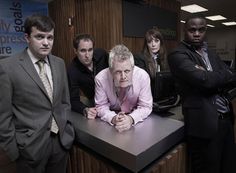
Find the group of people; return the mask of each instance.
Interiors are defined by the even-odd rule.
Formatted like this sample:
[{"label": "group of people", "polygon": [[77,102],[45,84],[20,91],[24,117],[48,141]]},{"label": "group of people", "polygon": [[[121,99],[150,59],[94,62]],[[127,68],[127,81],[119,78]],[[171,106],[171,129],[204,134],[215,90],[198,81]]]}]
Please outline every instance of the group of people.
[{"label": "group of people", "polygon": [[9,162],[16,161],[16,172],[33,173],[49,173],[54,172],[65,173],[68,156],[68,150],[72,146],[75,133],[69,118],[71,109],[90,119],[100,118],[116,128],[119,133],[128,130],[149,116],[152,111],[153,100],[152,95],[157,72],[170,70],[178,83],[182,100],[182,107],[184,118],[188,154],[191,173],[226,173],[235,172],[235,145],[233,135],[233,113],[230,101],[226,96],[226,88],[234,85],[235,75],[220,59],[216,54],[208,49],[205,39],[206,29],[206,20],[200,16],[194,16],[186,20],[185,29],[185,37],[178,47],[169,53],[168,58],[163,36],[157,28],[152,28],[145,33],[143,50],[139,54],[133,55],[125,45],[121,44],[114,46],[108,54],[104,49],[95,48],[95,42],[92,36],[88,34],[79,34],[73,39],[73,44],[75,56],[70,65],[66,68],[63,60],[51,54],[54,38],[54,32],[55,26],[50,17],[41,15],[32,15],[27,18],[24,24],[25,36],[28,46],[24,51],[0,61],[0,150],[4,151]]},{"label": "group of people", "polygon": [[68,77],[72,110],[84,115],[89,119],[93,119],[97,116],[114,126],[120,132],[128,129],[137,123],[144,120],[152,111],[152,96],[149,84],[150,80],[147,73],[140,68],[134,66],[134,57],[127,47],[123,45],[117,45],[110,51],[109,55],[102,49],[94,49],[94,39],[89,34],[78,34],[73,41],[74,49],[76,56],[72,61],[68,68]]},{"label": "group of people", "polygon": [[[144,70],[136,66],[133,54],[129,50],[125,45],[117,45],[110,51],[109,55],[102,49],[94,49],[94,39],[89,34],[78,34],[73,41],[74,45],[74,49],[76,56],[68,67],[68,77],[72,110],[84,115],[85,116],[90,119],[94,119],[96,116],[109,123],[115,127],[119,131],[127,130],[137,123],[144,120],[152,111],[152,96],[150,84],[150,79],[148,73]],[[158,51],[160,44],[156,44],[152,46]]]}]

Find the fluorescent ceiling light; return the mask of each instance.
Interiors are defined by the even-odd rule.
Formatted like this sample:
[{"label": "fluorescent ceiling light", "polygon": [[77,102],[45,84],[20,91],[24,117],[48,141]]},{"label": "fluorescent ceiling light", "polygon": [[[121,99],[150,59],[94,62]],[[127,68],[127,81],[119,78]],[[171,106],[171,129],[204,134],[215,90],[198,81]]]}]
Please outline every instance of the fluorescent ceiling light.
[{"label": "fluorescent ceiling light", "polygon": [[204,17],[206,18],[213,21],[221,20],[225,20],[226,18],[220,15],[215,15],[213,16],[208,16]]},{"label": "fluorescent ceiling light", "polygon": [[182,23],[187,23],[183,20],[179,21]]},{"label": "fluorescent ceiling light", "polygon": [[208,27],[216,27],[213,25],[207,24]]},{"label": "fluorescent ceiling light", "polygon": [[228,26],[236,25],[236,22],[225,22],[221,24]]},{"label": "fluorescent ceiling light", "polygon": [[181,10],[186,11],[190,13],[195,13],[199,12],[208,11],[208,9],[202,7],[196,4],[192,4],[192,5],[183,6],[182,5]]}]

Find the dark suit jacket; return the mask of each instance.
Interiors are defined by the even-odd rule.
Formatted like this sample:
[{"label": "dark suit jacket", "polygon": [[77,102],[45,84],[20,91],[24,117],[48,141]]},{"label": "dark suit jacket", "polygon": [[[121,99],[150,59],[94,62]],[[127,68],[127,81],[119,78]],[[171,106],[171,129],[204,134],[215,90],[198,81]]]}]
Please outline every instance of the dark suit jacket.
[{"label": "dark suit jacket", "polygon": [[[135,53],[134,58],[135,65],[143,69],[148,73],[150,78],[151,84],[152,95],[154,96],[156,94],[154,94],[156,89],[155,88],[156,78],[152,76],[151,77],[151,73],[149,69],[147,61],[146,62],[145,57],[143,53],[138,53],[140,54],[136,54]],[[157,63],[160,64],[160,62]],[[156,101],[155,99],[154,101]]]},{"label": "dark suit jacket", "polygon": [[19,153],[28,160],[38,160],[42,159],[47,147],[49,141],[51,120],[53,115],[59,127],[59,137],[62,145],[67,149],[71,148],[74,138],[74,129],[68,121],[68,113],[70,110],[70,106],[68,86],[66,71],[63,59],[61,59],[52,55],[48,55],[52,73],[53,85],[53,103],[51,103],[43,84],[26,50],[11,57],[0,60],[0,81],[1,85],[0,104],[0,145],[6,152],[11,159],[14,160],[18,157]]},{"label": "dark suit jacket", "polygon": [[183,42],[176,49],[169,54],[168,59],[170,69],[177,81],[180,86],[182,98],[182,106],[185,123],[186,131],[187,135],[189,135],[208,138],[213,136],[216,133],[218,124],[218,116],[215,103],[215,95],[223,92],[224,88],[232,79],[233,75],[226,66],[214,52],[208,50],[208,57],[212,66],[213,70],[212,72],[204,70],[198,69],[194,66],[197,65],[201,66],[207,69],[201,57],[194,50],[191,46]]}]

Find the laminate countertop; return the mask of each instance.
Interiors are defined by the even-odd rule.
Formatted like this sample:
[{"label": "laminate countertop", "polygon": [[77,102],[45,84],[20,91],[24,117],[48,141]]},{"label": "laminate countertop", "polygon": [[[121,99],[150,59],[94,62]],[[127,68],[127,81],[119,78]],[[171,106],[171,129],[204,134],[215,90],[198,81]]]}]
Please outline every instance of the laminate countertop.
[{"label": "laminate countertop", "polygon": [[71,112],[71,120],[74,125],[76,132],[76,141],[82,144],[93,151],[129,170],[133,172],[138,172],[144,168],[153,161],[157,159],[177,144],[183,139],[184,135],[184,122],[171,118],[158,116],[157,114],[152,113],[147,119],[131,128],[130,130],[119,133],[114,127],[98,118],[94,120],[90,120],[83,116],[75,112]]}]

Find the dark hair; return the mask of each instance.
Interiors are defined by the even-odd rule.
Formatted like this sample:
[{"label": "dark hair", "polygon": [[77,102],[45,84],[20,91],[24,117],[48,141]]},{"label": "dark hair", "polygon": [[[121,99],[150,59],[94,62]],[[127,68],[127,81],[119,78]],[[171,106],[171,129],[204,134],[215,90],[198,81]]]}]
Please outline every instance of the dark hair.
[{"label": "dark hair", "polygon": [[39,30],[44,32],[48,32],[55,28],[55,24],[51,18],[47,16],[39,14],[34,14],[32,15],[27,17],[24,23],[24,27],[25,31],[26,34],[30,35],[32,31],[32,27],[36,27]]},{"label": "dark hair", "polygon": [[167,61],[166,63],[166,50],[163,36],[162,35],[158,28],[155,27],[155,28],[150,29],[146,32],[144,40],[143,49],[143,53],[145,57],[145,61],[146,61],[148,65],[148,69],[150,74],[152,78],[155,77],[155,64],[153,63],[153,59],[149,51],[148,46],[148,41],[149,43],[152,39],[152,37],[160,40],[160,48],[158,53],[159,55],[161,68],[164,69],[168,68],[166,66]]},{"label": "dark hair", "polygon": [[187,25],[190,20],[195,19],[201,19],[205,21],[206,23],[206,20],[203,15],[199,14],[194,14],[190,15],[190,16],[186,18],[185,23],[185,27]]},{"label": "dark hair", "polygon": [[82,34],[78,34],[73,40],[73,46],[76,50],[77,49],[81,40],[85,40],[88,41],[88,40],[92,41],[93,45],[94,48],[95,45],[94,38],[89,34],[84,33]]}]

